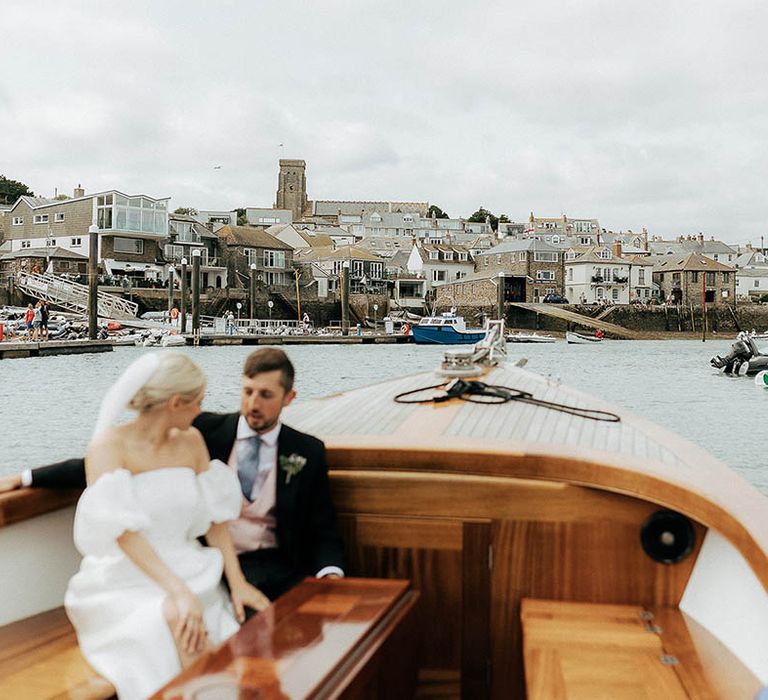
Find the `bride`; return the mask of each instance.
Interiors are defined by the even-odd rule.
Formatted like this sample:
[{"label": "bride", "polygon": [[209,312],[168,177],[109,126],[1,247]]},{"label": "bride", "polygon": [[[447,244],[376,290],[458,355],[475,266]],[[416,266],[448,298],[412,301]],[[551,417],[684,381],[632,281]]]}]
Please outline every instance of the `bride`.
[{"label": "bride", "polygon": [[[88,485],[77,506],[74,529],[75,544],[84,557],[79,572],[71,579],[65,598],[65,607],[75,628],[82,652],[91,665],[114,685],[121,700],[146,698],[175,676],[204,651],[233,634],[244,617],[244,605],[261,611],[270,601],[244,579],[225,523],[239,515],[242,495],[237,477],[224,463],[210,460],[202,435],[190,424],[200,412],[206,379],[195,363],[182,353],[150,353],[135,361],[110,389],[104,399],[85,461]],[[131,422],[119,426],[114,424],[127,407],[139,413]],[[231,604],[221,583],[223,570],[229,588]],[[210,547],[202,546],[196,538],[204,534]]]}]

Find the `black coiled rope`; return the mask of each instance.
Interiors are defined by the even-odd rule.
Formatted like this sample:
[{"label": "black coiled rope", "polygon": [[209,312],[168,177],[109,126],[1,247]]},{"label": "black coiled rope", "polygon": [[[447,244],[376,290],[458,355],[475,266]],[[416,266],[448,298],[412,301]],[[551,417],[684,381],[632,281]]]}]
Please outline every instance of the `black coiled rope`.
[{"label": "black coiled rope", "polygon": [[[476,381],[467,381],[460,379],[456,379],[451,382],[415,389],[400,393],[394,397],[395,402],[409,404],[443,403],[454,398],[469,402],[491,404],[501,404],[513,401],[519,401],[593,420],[607,422],[618,422],[622,419],[615,413],[596,409],[582,408],[535,398],[532,393],[499,385],[491,385]],[[408,399],[409,396],[436,389],[444,389],[444,394],[424,398]]]}]

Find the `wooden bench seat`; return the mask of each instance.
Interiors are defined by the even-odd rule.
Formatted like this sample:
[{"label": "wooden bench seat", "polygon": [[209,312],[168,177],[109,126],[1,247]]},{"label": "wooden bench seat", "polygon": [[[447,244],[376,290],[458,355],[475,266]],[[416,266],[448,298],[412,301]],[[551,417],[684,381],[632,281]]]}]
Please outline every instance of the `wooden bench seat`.
[{"label": "wooden bench seat", "polygon": [[528,700],[652,698],[671,700],[686,698],[753,698],[760,688],[760,682],[735,656],[707,631],[677,608],[646,609],[640,606],[581,603],[524,599],[521,605],[526,686]]},{"label": "wooden bench seat", "polygon": [[63,608],[55,609],[0,627],[0,698],[18,700],[104,700],[114,697],[114,687],[93,670],[80,653],[75,633]]}]

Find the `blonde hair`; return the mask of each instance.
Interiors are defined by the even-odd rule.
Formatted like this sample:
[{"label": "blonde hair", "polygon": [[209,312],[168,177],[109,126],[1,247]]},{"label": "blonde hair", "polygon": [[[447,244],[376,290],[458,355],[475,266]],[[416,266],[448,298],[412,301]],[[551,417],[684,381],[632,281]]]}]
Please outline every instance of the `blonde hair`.
[{"label": "blonde hair", "polygon": [[194,400],[203,390],[206,384],[206,378],[199,366],[186,355],[178,352],[171,352],[162,354],[157,368],[142,387],[137,391],[128,404],[128,408],[140,412],[144,412],[164,403],[174,395],[179,395],[185,402]]}]

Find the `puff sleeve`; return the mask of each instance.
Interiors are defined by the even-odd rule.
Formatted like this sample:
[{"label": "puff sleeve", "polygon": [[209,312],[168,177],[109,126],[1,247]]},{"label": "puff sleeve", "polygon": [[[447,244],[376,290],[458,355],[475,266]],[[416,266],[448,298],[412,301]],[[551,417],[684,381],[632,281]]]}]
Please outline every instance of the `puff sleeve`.
[{"label": "puff sleeve", "polygon": [[197,479],[200,496],[200,505],[198,514],[191,528],[190,535],[197,537],[203,535],[207,532],[211,523],[220,523],[236,519],[240,514],[242,502],[242,497],[239,480],[233,470],[220,460],[212,460],[207,470],[198,474]]},{"label": "puff sleeve", "polygon": [[78,502],[74,524],[74,541],[77,548],[83,555],[104,556],[117,555],[121,553],[117,540],[125,531],[140,531],[149,527],[151,523],[149,516],[143,511],[134,495],[131,473],[123,468],[103,475],[92,485],[86,488]]}]

